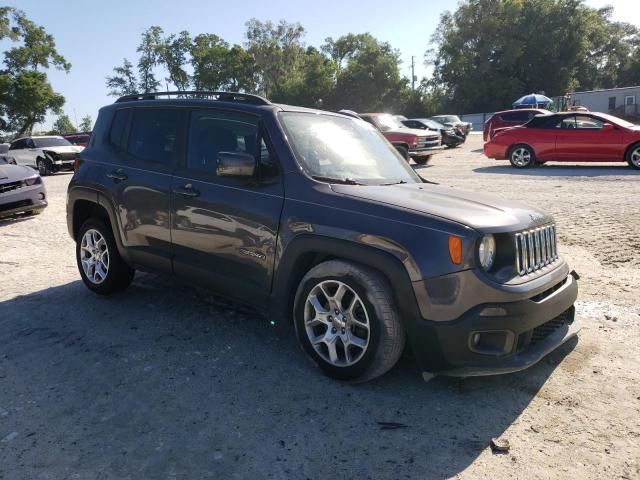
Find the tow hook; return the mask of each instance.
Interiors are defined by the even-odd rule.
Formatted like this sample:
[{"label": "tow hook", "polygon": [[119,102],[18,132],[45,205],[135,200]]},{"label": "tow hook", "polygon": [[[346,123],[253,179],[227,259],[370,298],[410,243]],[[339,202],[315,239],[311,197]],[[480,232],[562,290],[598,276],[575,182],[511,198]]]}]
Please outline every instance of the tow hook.
[{"label": "tow hook", "polygon": [[578,273],[574,270],[573,269],[570,273],[570,274],[576,281],[581,279]]}]

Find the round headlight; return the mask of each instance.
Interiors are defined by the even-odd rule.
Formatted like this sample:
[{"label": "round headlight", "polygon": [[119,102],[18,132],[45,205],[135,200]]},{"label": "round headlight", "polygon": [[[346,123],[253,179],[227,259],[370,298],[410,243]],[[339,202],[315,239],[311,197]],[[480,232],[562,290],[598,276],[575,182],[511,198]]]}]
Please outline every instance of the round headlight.
[{"label": "round headlight", "polygon": [[486,234],[482,239],[480,243],[478,252],[479,258],[480,263],[485,271],[489,271],[493,265],[495,259],[496,253],[496,245],[494,236],[491,234]]}]

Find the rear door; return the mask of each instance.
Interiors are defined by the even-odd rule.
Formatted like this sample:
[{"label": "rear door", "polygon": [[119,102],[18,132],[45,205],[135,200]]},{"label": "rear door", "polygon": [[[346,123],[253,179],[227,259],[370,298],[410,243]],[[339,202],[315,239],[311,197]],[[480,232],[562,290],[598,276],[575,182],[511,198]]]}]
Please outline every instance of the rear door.
[{"label": "rear door", "polygon": [[[265,302],[270,291],[279,221],[283,203],[283,183],[272,151],[260,125],[259,117],[250,114],[212,109],[201,109],[190,112],[188,140],[185,158],[173,177],[172,235],[174,252],[174,271],[176,275],[214,288],[227,295],[246,302],[258,304]],[[247,153],[256,156],[258,163],[258,173],[254,178],[224,177],[216,175],[217,156],[219,152]]]},{"label": "rear door", "polygon": [[148,269],[164,272],[171,272],[171,239],[170,226],[171,176],[178,153],[185,114],[183,110],[165,107],[135,107],[116,110],[110,128],[109,140],[111,151],[109,161],[100,174],[106,176],[100,182],[109,188],[119,220],[121,236],[133,262]]},{"label": "rear door", "polygon": [[623,134],[620,129],[606,130],[602,128],[606,121],[593,116],[582,114],[576,114],[564,118],[558,126],[557,147],[558,159],[569,161],[597,161],[620,160],[622,147]]}]

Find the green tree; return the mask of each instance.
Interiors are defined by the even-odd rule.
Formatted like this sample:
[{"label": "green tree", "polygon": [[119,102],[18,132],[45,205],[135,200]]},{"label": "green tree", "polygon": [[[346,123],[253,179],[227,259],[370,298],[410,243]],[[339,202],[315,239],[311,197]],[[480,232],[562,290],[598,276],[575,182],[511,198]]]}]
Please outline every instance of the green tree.
[{"label": "green tree", "polygon": [[623,24],[613,24],[609,21],[610,9],[596,10],[585,5],[583,0],[466,0],[460,3],[457,11],[444,13],[432,41],[436,47],[427,53],[427,60],[434,65],[434,80],[446,94],[453,108],[463,111],[491,111],[510,106],[513,101],[523,94],[542,91],[549,95],[562,95],[575,88],[592,88],[615,83],[616,71],[629,52],[625,43],[632,30]]},{"label": "green tree", "polygon": [[60,114],[54,123],[52,129],[48,134],[55,135],[60,135],[68,133],[72,133],[77,131],[75,126],[72,123],[68,115],[64,114]]},{"label": "green tree", "polygon": [[56,93],[48,81],[45,73],[33,71],[23,71],[9,77],[5,95],[1,102],[6,116],[5,131],[16,132],[17,136],[22,136],[30,133],[35,124],[44,122],[47,112],[60,113],[64,102],[64,97]]},{"label": "green tree", "polygon": [[117,97],[127,95],[133,95],[138,93],[138,81],[132,63],[125,58],[122,66],[114,67],[113,69],[114,75],[106,77],[106,84],[109,91],[109,95]]},{"label": "green tree", "polygon": [[191,52],[192,42],[188,31],[182,31],[177,35],[173,34],[161,40],[157,47],[157,63],[165,67],[168,73],[167,80],[173,83],[178,91],[183,91],[187,90],[190,84],[191,80],[185,69],[187,62],[186,55]]},{"label": "green tree", "polygon": [[193,69],[193,79],[195,90],[222,90],[229,82],[229,44],[218,36],[214,34],[201,34],[196,36],[193,40],[190,51],[191,55],[191,62]]},{"label": "green tree", "polygon": [[246,35],[246,50],[253,60],[256,76],[258,91],[268,97],[276,100],[285,97],[286,93],[281,87],[292,76],[300,75],[300,69],[305,53],[305,49],[302,40],[305,32],[303,27],[298,23],[288,23],[282,19],[277,25],[270,21],[262,22],[254,18],[246,23],[247,30]]},{"label": "green tree", "polygon": [[336,86],[329,104],[333,109],[346,108],[358,111],[397,110],[402,103],[403,91],[408,88],[408,79],[401,76],[399,68],[400,64],[400,54],[386,42],[381,42],[368,33],[363,34],[349,34],[335,40],[328,38],[322,48],[336,64]]},{"label": "green tree", "polygon": [[163,31],[159,26],[153,26],[142,33],[142,40],[136,51],[140,54],[138,64],[138,71],[139,77],[138,88],[141,93],[146,93],[158,91],[160,84],[155,75],[154,69],[159,63],[159,49],[161,48]]},{"label": "green tree", "polygon": [[43,27],[37,25],[26,17],[21,11],[3,6],[0,10],[0,39],[7,39],[18,43],[4,52],[4,68],[0,73],[0,129],[6,132],[15,132],[19,135],[30,133],[35,123],[43,121],[48,112],[59,113],[64,102],[64,97],[54,91],[48,80],[45,70],[54,67],[67,72],[72,67],[57,50],[54,39]]},{"label": "green tree", "polygon": [[78,126],[78,131],[83,132],[88,132],[92,131],[93,125],[93,121],[91,115],[86,114],[88,115],[83,116],[80,123]]}]

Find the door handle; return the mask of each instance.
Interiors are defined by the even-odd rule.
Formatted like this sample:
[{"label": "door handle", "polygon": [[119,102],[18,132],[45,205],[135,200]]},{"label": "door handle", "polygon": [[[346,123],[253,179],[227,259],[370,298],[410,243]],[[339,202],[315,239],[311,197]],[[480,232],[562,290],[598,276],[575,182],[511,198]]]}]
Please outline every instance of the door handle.
[{"label": "door handle", "polygon": [[126,180],[129,177],[120,169],[117,170],[106,174],[107,177],[113,179],[113,180],[122,181]]},{"label": "door handle", "polygon": [[188,197],[195,197],[199,196],[199,191],[194,188],[193,187],[191,183],[187,184],[182,187],[178,187],[173,189],[173,192],[180,195]]}]

